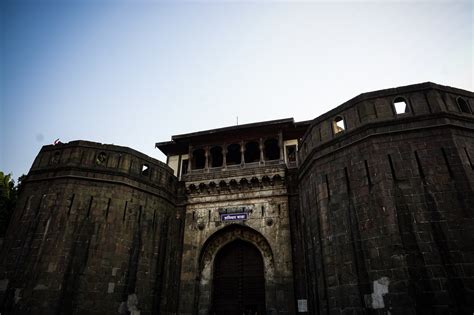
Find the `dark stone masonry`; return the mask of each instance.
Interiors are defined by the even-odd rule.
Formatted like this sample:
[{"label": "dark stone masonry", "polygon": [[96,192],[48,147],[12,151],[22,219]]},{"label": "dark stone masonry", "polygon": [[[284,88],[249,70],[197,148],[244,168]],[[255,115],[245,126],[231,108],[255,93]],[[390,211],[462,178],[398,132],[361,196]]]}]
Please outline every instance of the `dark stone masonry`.
[{"label": "dark stone masonry", "polygon": [[473,314],[474,308],[474,96],[472,92],[430,83],[424,83],[361,94],[312,121],[295,122],[292,118],[241,125],[173,136],[170,141],[155,144],[167,157],[166,164],[126,147],[82,141],[43,146],[26,178],[11,222],[1,248],[0,265],[0,314],[239,314]]}]

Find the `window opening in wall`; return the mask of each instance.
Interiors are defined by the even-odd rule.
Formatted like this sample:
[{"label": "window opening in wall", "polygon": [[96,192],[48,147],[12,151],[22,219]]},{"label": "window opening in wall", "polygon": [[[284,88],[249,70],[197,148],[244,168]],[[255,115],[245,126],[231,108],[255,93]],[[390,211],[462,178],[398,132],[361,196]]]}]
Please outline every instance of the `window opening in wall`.
[{"label": "window opening in wall", "polygon": [[194,165],[193,169],[203,169],[205,166],[206,157],[205,159],[205,153],[204,149],[200,148],[202,149],[197,149],[193,151],[193,161]]},{"label": "window opening in wall", "polygon": [[245,146],[245,154],[244,152],[245,163],[249,163],[258,162],[260,159],[260,151],[259,144],[256,142],[248,142]]},{"label": "window opening in wall", "polygon": [[188,159],[184,160],[182,160],[181,167],[181,175],[183,175],[187,174],[188,170]]},{"label": "window opening in wall", "polygon": [[344,131],[345,129],[345,125],[344,120],[342,117],[338,116],[333,120],[333,130],[334,134],[337,134]]},{"label": "window opening in wall", "polygon": [[470,107],[466,100],[460,97],[457,98],[457,103],[459,108],[461,112],[466,113],[471,113]]},{"label": "window opening in wall", "polygon": [[145,164],[142,164],[141,173],[141,175],[146,176],[148,176],[150,174],[150,170],[149,165]]},{"label": "window opening in wall", "polygon": [[264,143],[264,150],[265,160],[276,160],[280,158],[280,150],[278,142],[278,140],[273,138],[271,139],[267,139]]},{"label": "window opening in wall", "polygon": [[403,97],[396,97],[393,103],[395,111],[395,112],[397,115],[401,114],[408,113],[408,105],[406,101]]},{"label": "window opening in wall", "polygon": [[222,148],[218,146],[217,146],[210,148],[211,163],[211,167],[221,167],[223,164],[223,159]]},{"label": "window opening in wall", "polygon": [[227,165],[236,165],[241,164],[241,158],[240,145],[238,144],[232,144],[227,147],[226,162]]},{"label": "window opening in wall", "polygon": [[105,152],[100,152],[97,156],[95,161],[97,165],[102,165],[106,162],[107,156]]},{"label": "window opening in wall", "polygon": [[291,163],[296,162],[296,145],[289,145],[291,146],[287,146],[286,149],[287,159],[288,163]]}]

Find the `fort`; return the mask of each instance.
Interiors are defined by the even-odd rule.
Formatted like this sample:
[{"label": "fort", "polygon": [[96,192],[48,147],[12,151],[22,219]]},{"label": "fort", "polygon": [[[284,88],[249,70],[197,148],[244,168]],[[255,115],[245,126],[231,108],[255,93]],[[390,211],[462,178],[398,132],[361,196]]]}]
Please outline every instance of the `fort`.
[{"label": "fort", "polygon": [[14,213],[1,249],[0,262],[0,313],[5,314],[260,314],[472,314],[474,307],[474,93],[428,82],[361,94],[311,121],[296,122],[291,118],[228,127],[173,136],[170,141],[155,144],[168,158],[164,163],[129,148],[85,141],[43,146],[26,178]]}]

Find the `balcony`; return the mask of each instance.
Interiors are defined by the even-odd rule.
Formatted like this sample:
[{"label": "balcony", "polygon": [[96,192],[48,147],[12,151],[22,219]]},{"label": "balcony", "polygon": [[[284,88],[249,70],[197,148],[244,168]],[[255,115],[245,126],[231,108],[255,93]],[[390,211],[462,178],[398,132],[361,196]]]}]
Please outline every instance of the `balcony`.
[{"label": "balcony", "polygon": [[225,165],[221,167],[213,167],[191,170],[186,174],[181,176],[181,181],[190,181],[213,180],[237,177],[246,177],[252,175],[272,175],[276,173],[284,172],[287,167],[284,160],[278,160],[262,161],[258,162],[246,163],[235,165]]}]

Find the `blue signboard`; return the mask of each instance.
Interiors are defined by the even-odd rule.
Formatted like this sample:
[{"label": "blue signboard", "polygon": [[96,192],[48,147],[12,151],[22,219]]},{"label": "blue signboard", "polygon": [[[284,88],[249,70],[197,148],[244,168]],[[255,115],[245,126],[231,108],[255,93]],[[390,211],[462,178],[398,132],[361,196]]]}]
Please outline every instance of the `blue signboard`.
[{"label": "blue signboard", "polygon": [[246,213],[234,213],[230,214],[222,214],[220,215],[221,221],[230,221],[243,220],[247,220],[248,218],[248,214]]}]

